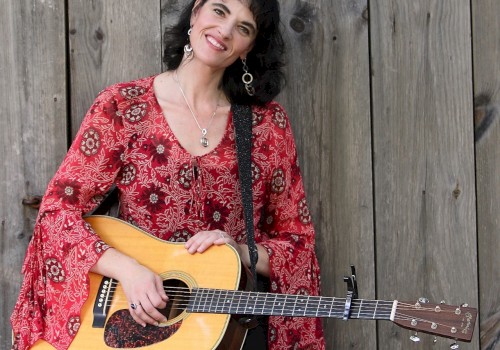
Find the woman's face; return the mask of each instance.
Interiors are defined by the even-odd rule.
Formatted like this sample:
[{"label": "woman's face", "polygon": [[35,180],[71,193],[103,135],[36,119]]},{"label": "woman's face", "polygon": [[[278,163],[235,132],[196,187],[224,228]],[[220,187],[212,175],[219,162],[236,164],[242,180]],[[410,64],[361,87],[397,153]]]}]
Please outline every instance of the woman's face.
[{"label": "woman's face", "polygon": [[244,0],[208,0],[200,7],[196,1],[191,19],[192,32],[190,38],[191,45],[193,48],[195,58],[201,60],[210,67],[216,68],[226,68],[239,58],[244,58],[252,48],[257,34],[257,26],[252,13]]}]

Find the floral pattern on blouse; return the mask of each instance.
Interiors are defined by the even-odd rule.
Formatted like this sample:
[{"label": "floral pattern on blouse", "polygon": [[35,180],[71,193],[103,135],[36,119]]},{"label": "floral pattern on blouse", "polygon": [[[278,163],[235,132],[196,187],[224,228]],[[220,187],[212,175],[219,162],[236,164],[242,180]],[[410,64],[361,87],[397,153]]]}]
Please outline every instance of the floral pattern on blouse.
[{"label": "floral pattern on blouse", "polygon": [[[112,85],[100,93],[87,113],[76,137],[60,167],[47,188],[23,266],[24,280],[11,320],[15,337],[14,349],[25,349],[41,337],[59,349],[68,348],[80,325],[80,310],[88,296],[88,272],[108,247],[81,217],[96,207],[113,184],[119,188],[120,218],[133,224],[164,240],[185,241],[201,230],[221,229],[230,234],[237,243],[246,243],[231,112],[223,139],[214,150],[202,156],[192,156],[182,147],[169,127],[153,91],[153,76],[139,80]],[[319,269],[314,250],[314,231],[304,192],[293,136],[286,112],[277,102],[271,102],[264,106],[253,106],[252,172],[254,207],[255,239],[269,252],[271,268],[270,292],[309,295],[319,295]],[[321,319],[294,317],[270,317],[268,342],[270,350],[287,349],[325,349]]]}]

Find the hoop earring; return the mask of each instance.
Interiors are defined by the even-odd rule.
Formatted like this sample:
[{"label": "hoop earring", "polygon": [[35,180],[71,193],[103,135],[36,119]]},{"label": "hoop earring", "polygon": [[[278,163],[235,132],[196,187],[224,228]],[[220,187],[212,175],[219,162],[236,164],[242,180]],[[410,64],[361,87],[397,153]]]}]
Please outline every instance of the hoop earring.
[{"label": "hoop earring", "polygon": [[242,80],[245,86],[246,91],[249,96],[254,96],[255,92],[255,88],[250,84],[253,82],[253,76],[252,74],[248,72],[248,67],[246,63],[246,58],[242,58],[243,69],[244,73],[242,76]]},{"label": "hoop earring", "polygon": [[192,30],[191,27],[188,31],[188,42],[184,47],[184,53],[187,59],[189,60],[193,58],[193,50],[191,45],[189,41],[189,37],[191,34]]}]

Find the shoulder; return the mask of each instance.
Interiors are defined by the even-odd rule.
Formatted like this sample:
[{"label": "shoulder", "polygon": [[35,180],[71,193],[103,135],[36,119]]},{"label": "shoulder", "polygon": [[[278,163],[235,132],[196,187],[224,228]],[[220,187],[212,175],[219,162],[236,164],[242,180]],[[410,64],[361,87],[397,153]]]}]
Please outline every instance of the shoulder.
[{"label": "shoulder", "polygon": [[258,105],[252,106],[253,120],[253,127],[264,126],[267,128],[271,128],[284,131],[289,129],[290,125],[288,116],[283,106],[274,100],[263,105]]},{"label": "shoulder", "polygon": [[153,87],[153,83],[155,76],[151,76],[129,81],[116,83],[108,86],[99,92],[97,99],[113,100],[117,102],[131,101],[139,99],[143,96],[152,91]]},{"label": "shoulder", "polygon": [[153,89],[153,83],[155,76],[152,76],[125,82],[116,83],[108,86],[101,91],[96,98],[90,110],[93,115],[96,112],[101,111],[112,119],[123,119],[123,122],[127,121],[132,123],[136,123],[148,119],[155,97]]}]

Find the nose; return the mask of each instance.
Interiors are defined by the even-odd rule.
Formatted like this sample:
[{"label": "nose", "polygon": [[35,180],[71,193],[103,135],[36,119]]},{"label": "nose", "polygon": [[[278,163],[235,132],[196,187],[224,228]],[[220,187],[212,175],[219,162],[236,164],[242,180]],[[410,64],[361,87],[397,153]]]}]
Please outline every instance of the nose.
[{"label": "nose", "polygon": [[232,24],[228,23],[221,24],[219,27],[219,30],[218,30],[221,37],[226,39],[231,37],[233,28]]}]

